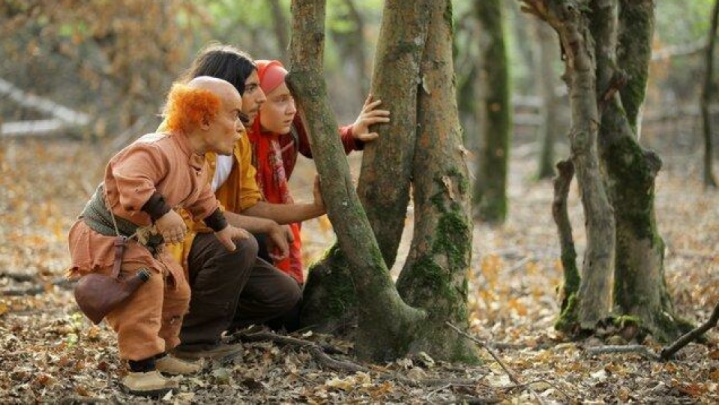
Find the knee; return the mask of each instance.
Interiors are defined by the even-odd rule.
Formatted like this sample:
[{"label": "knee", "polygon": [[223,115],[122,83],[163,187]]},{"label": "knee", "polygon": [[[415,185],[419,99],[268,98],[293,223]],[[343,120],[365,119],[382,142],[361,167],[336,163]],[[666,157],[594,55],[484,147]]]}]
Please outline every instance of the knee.
[{"label": "knee", "polygon": [[237,269],[249,269],[254,263],[256,259],[258,250],[258,244],[254,237],[250,237],[247,239],[235,241],[235,251],[229,251],[222,247],[217,256],[209,262],[212,264],[230,269],[237,274]]},{"label": "knee", "polygon": [[283,282],[278,287],[277,305],[279,312],[285,312],[290,310],[299,304],[302,298],[302,291],[298,283],[291,277],[288,276],[283,278]]},{"label": "knee", "polygon": [[252,257],[252,259],[256,258],[258,253],[259,247],[257,239],[252,235],[250,234],[248,238],[246,239],[235,241],[236,248],[233,253],[237,255],[244,256]]}]

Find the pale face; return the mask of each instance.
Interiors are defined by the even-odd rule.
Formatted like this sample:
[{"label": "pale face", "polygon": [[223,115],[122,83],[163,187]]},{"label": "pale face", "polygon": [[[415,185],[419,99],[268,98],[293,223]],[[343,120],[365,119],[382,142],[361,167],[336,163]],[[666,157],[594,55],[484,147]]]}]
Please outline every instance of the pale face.
[{"label": "pale face", "polygon": [[286,134],[290,132],[292,123],[297,111],[294,99],[284,81],[280,85],[267,94],[267,101],[260,108],[261,114],[260,119],[260,123],[263,130],[279,134]]},{"label": "pale face", "polygon": [[243,109],[242,112],[247,116],[249,123],[253,122],[257,115],[261,106],[267,99],[265,94],[258,83],[260,83],[257,71],[255,69],[245,82],[244,94],[242,96]]},{"label": "pale face", "polygon": [[236,90],[232,87],[233,92],[229,92],[222,99],[222,105],[217,115],[210,124],[210,129],[206,140],[207,144],[207,151],[214,152],[221,155],[231,155],[235,144],[246,130],[240,118],[242,114],[242,98]]}]

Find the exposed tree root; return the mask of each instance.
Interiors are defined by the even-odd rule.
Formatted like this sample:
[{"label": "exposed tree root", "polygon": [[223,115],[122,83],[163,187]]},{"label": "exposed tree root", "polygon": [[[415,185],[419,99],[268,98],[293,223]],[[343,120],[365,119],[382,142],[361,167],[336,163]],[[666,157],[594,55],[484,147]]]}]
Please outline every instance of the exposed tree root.
[{"label": "exposed tree root", "polygon": [[350,361],[333,359],[328,353],[344,353],[341,349],[328,345],[288,336],[279,335],[271,331],[264,331],[249,333],[241,331],[235,334],[230,338],[230,342],[243,341],[251,342],[264,341],[270,341],[278,344],[295,346],[307,349],[320,364],[336,371],[352,372],[379,373],[380,379],[384,381],[389,380],[396,381],[413,387],[436,386],[458,386],[473,387],[477,385],[477,380],[453,379],[415,379],[409,378],[392,373],[383,372],[366,367]]}]

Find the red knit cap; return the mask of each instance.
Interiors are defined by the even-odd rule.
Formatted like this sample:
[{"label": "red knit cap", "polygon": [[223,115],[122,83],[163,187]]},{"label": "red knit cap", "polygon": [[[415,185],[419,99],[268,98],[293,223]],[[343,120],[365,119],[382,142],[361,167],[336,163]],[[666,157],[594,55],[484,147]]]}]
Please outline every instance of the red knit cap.
[{"label": "red knit cap", "polygon": [[264,93],[267,94],[283,83],[288,71],[283,67],[282,63],[276,60],[256,60],[255,62],[258,70],[258,74],[260,81],[260,86]]}]

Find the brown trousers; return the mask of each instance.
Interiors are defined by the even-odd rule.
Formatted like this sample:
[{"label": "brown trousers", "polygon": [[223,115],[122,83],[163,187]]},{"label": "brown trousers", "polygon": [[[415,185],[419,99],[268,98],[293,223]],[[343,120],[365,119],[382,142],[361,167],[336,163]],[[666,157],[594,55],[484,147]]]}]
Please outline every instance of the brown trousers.
[{"label": "brown trousers", "polygon": [[[172,258],[164,253],[160,253],[152,268],[158,271],[151,271],[151,278],[138,288],[123,305],[114,310],[106,316],[106,321],[115,331],[118,335],[119,353],[121,359],[139,361],[170,350],[180,343],[179,335],[183,317],[187,311],[190,298],[190,287],[184,278],[176,279],[170,274],[169,266],[180,266]],[[147,267],[137,263],[123,263],[121,271],[125,276],[133,275],[142,267]],[[111,274],[111,269],[106,269],[103,273]]]},{"label": "brown trousers", "polygon": [[236,241],[236,250],[232,252],[228,251],[213,234],[197,234],[188,257],[190,287],[192,291],[189,312],[184,318],[180,334],[182,346],[187,348],[214,345],[219,343],[222,332],[227,330],[232,326],[244,326],[252,324],[261,324],[284,315],[298,306],[301,299],[301,289],[295,280],[258,257],[258,243],[253,237],[242,241]]}]

